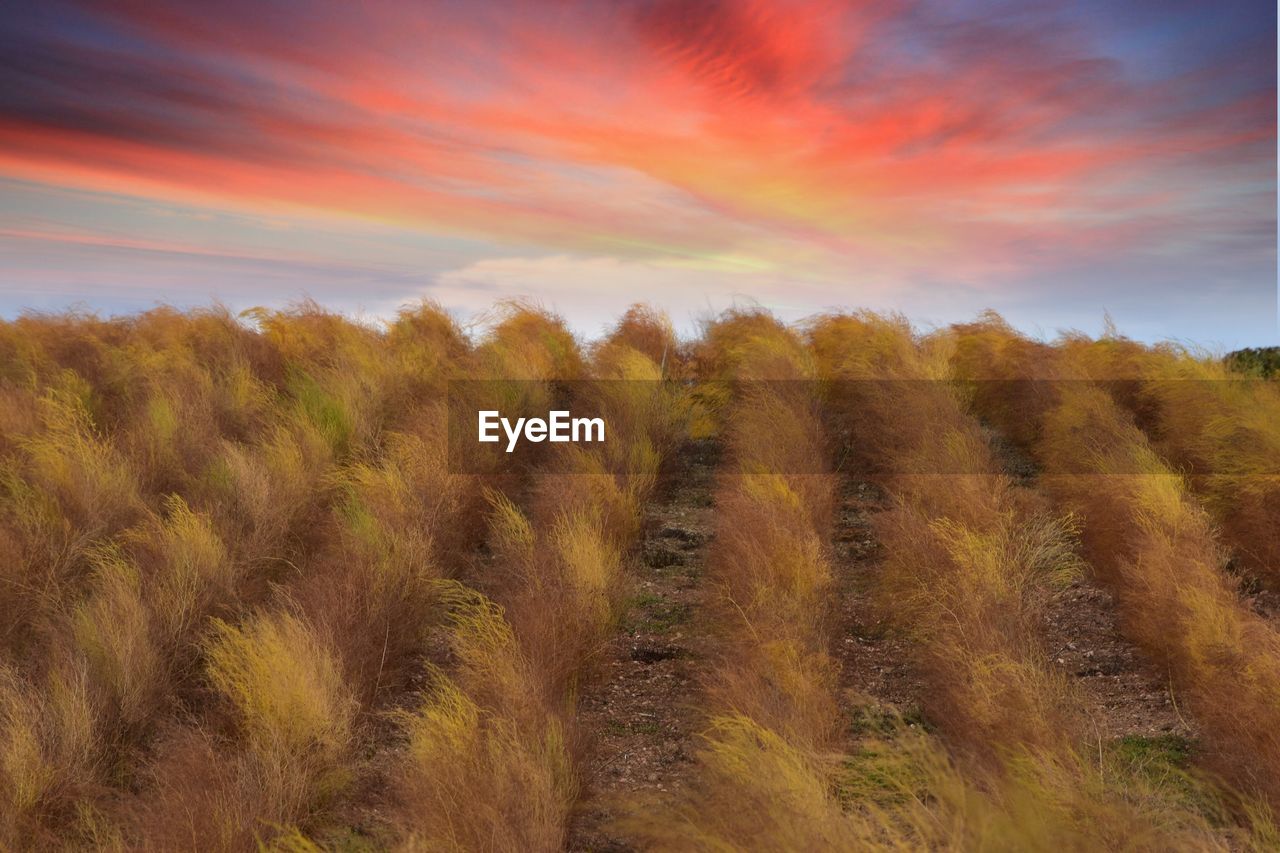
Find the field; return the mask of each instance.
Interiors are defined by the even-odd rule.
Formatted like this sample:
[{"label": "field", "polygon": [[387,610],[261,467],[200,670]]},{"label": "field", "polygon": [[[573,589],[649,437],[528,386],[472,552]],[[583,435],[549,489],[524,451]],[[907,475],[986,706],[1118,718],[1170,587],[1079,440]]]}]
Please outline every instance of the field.
[{"label": "field", "polygon": [[[555,314],[527,304],[500,305],[474,330],[425,303],[384,324],[358,323],[308,302],[283,311],[157,310],[124,318],[33,314],[0,324],[0,849],[415,850],[1271,850],[1280,840],[1280,389],[1258,355],[1224,360],[1183,347],[1142,345],[1116,334],[1032,341],[994,315],[925,334],[900,317],[852,311],[786,326],[762,310],[730,310],[681,341],[661,311],[636,305],[597,341],[578,340]],[[603,443],[536,444],[516,455],[495,444],[459,455],[449,438],[473,429],[478,409],[541,418],[561,403],[608,425]]]}]

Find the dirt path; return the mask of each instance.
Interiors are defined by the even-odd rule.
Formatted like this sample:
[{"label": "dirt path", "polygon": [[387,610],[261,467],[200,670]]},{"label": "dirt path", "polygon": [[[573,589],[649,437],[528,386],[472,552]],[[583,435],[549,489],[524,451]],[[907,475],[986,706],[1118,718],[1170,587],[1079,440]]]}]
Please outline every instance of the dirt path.
[{"label": "dirt path", "polygon": [[1112,596],[1089,578],[1074,583],[1051,601],[1046,609],[1045,630],[1048,652],[1052,664],[1068,676],[1083,702],[1085,715],[1091,722],[1097,736],[1105,742],[1132,736],[1152,738],[1171,734],[1190,739],[1196,735],[1196,730],[1177,705],[1169,683],[1122,635],[1117,623],[1117,610]]},{"label": "dirt path", "polygon": [[[1052,664],[1068,676],[1076,690],[1095,736],[1105,742],[1127,737],[1155,738],[1169,736],[1193,740],[1198,732],[1171,692],[1168,680],[1121,635],[1114,598],[1087,575],[1053,598],[1046,609],[1044,627],[1045,650]],[[835,651],[842,665],[842,691],[854,708],[869,703],[901,714],[909,719],[918,713],[925,685],[913,667],[910,641],[895,630],[872,599],[882,554],[872,521],[874,514],[887,508],[889,499],[877,485],[850,476],[843,481],[834,536],[834,558],[840,592],[840,638]],[[987,432],[993,448],[1008,474],[1026,488],[1035,488],[1036,467],[994,432]]]},{"label": "dirt path", "polygon": [[714,475],[719,456],[719,445],[706,440],[683,447],[666,496],[648,511],[644,534],[635,555],[636,582],[632,604],[621,629],[604,652],[599,677],[587,687],[579,703],[577,720],[586,740],[586,756],[579,766],[584,788],[565,848],[574,851],[622,851],[634,849],[613,822],[627,800],[678,789],[689,776],[705,716],[698,708],[708,650],[706,606],[705,557],[712,530]]},{"label": "dirt path", "polygon": [[[1126,737],[1154,737],[1171,736],[1192,739],[1197,733],[1193,723],[1181,712],[1167,678],[1125,639],[1118,625],[1118,612],[1113,597],[1087,574],[1052,599],[1046,608],[1044,627],[1046,650],[1052,664],[1066,675],[1076,689],[1096,736],[1104,742]],[[1035,489],[1038,470],[1033,461],[995,432],[987,429],[987,437],[1005,471],[1024,487]]]},{"label": "dirt path", "polygon": [[871,520],[874,514],[888,508],[889,499],[878,486],[860,479],[845,477],[840,488],[833,536],[834,568],[839,593],[837,641],[833,653],[841,664],[841,691],[847,707],[897,713],[909,719],[918,715],[924,685],[911,662],[910,641],[895,629],[873,598],[883,553]]}]

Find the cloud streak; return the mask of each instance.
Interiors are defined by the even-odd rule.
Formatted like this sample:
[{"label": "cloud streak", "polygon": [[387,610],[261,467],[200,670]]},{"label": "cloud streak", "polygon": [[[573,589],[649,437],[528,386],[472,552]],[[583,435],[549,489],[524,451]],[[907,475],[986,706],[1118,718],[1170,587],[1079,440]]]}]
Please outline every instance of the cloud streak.
[{"label": "cloud streak", "polygon": [[1260,232],[1274,255],[1275,165],[1274,11],[1232,1],[1210,11],[1176,3],[929,3],[904,0],[637,0],[616,4],[553,0],[478,4],[382,0],[361,4],[229,0],[226,4],[50,1],[12,15],[0,29],[0,174],[13,179],[284,217],[322,215],[504,245],[515,255],[620,259],[618,290],[633,287],[633,270],[670,260],[748,259],[752,268],[813,281],[862,278],[912,288],[949,281],[996,295],[1017,293],[1031,278],[1095,259],[1100,273],[1125,256],[1218,249],[1225,233]]}]

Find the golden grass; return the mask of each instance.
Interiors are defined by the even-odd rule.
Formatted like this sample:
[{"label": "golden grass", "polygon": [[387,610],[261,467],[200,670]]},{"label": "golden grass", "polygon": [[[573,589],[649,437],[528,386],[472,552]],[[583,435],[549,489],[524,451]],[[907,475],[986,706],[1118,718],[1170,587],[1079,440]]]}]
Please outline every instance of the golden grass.
[{"label": "golden grass", "polygon": [[725,350],[700,353],[700,361],[720,378],[767,377],[769,382],[737,384],[722,416],[728,460],[717,494],[717,531],[712,554],[713,578],[722,592],[718,606],[723,648],[706,699],[710,718],[695,777],[677,795],[635,808],[627,826],[654,849],[688,850],[911,849],[1086,849],[1100,837],[1077,824],[1068,804],[1057,811],[1018,795],[1025,783],[1044,787],[1041,779],[991,779],[976,787],[932,738],[892,717],[878,719],[868,731],[852,734],[854,710],[838,694],[838,668],[831,654],[833,578],[828,545],[835,480],[823,461],[831,457],[814,396],[813,365],[798,337],[763,314],[734,315],[708,330],[707,340],[723,342]]},{"label": "golden grass", "polygon": [[[1126,633],[1156,660],[1168,667],[1175,685],[1204,731],[1207,763],[1246,796],[1261,796],[1273,806],[1280,801],[1276,770],[1280,765],[1280,635],[1245,606],[1223,570],[1224,556],[1209,518],[1187,490],[1185,481],[1157,453],[1129,414],[1102,390],[1081,382],[1041,384],[1037,400],[1000,401],[978,396],[975,404],[998,424],[1007,427],[1010,416],[1033,427],[1008,430],[1027,445],[1044,468],[1044,488],[1081,515],[1087,556],[1098,576],[1117,594]],[[1005,325],[992,319],[960,330],[959,371],[972,378],[991,376],[1079,376],[1082,366],[1058,363],[1061,355],[1049,347],[1022,340]],[[1009,386],[994,385],[992,394]]]},{"label": "golden grass", "polygon": [[653,348],[669,336],[669,326],[659,318],[638,310],[628,313],[610,338],[585,362],[565,334],[520,314],[498,323],[482,351],[486,366],[517,359],[541,381],[511,385],[511,395],[528,406],[547,399],[547,380],[593,377],[576,404],[604,417],[611,433],[606,444],[562,447],[533,472],[523,501],[499,492],[489,492],[492,565],[476,580],[490,595],[455,589],[446,596],[452,610],[450,640],[457,665],[435,673],[433,688],[418,711],[400,716],[408,746],[395,774],[397,843],[411,850],[548,850],[561,848],[577,789],[572,757],[575,684],[620,616],[627,582],[623,551],[639,531],[641,506],[656,484],[660,462],[681,434],[680,410],[674,389],[662,383],[662,367],[628,340]]},{"label": "golden grass", "polygon": [[99,745],[95,725],[95,709],[84,671],[65,664],[53,669],[39,691],[10,667],[0,668],[0,798],[0,842],[13,849],[24,843],[36,847],[56,844],[58,823],[76,817],[64,807],[92,786]]},{"label": "golden grass", "polygon": [[831,794],[829,773],[811,764],[808,757],[833,746],[839,740],[840,716],[835,696],[837,670],[827,648],[832,580],[826,538],[832,507],[832,477],[822,469],[826,450],[809,385],[794,380],[808,378],[811,365],[800,340],[763,312],[736,312],[709,326],[693,361],[715,380],[745,380],[716,402],[727,456],[716,493],[716,530],[710,558],[721,649],[705,701],[711,719],[694,778],[680,795],[635,807],[625,824],[654,849],[820,849],[849,842],[840,808]]},{"label": "golden grass", "polygon": [[1280,387],[1273,382],[1247,378],[1232,371],[1221,359],[1184,347],[1169,345],[1146,347],[1113,334],[1095,341],[1078,335],[1066,336],[1057,346],[1073,374],[1105,381],[1114,398],[1132,412],[1154,447],[1172,465],[1187,476],[1187,482],[1217,521],[1225,544],[1229,545],[1240,569],[1264,580],[1271,587],[1280,582],[1280,499]]},{"label": "golden grass", "polygon": [[[1078,766],[1069,714],[1046,681],[1026,630],[1046,589],[1070,566],[1072,525],[997,477],[956,478],[946,491],[903,475],[881,532],[892,552],[886,578],[934,669],[946,741],[890,718],[866,723],[840,694],[833,655],[832,460],[848,449],[820,417],[824,380],[847,375],[944,377],[968,339],[919,341],[893,321],[809,328],[809,341],[762,312],[730,312],[691,345],[679,342],[663,314],[636,305],[600,343],[583,348],[556,315],[527,304],[502,305],[474,345],[442,310],[417,304],[384,325],[358,324],[307,302],[282,311],[157,311],[107,320],[84,314],[32,315],[0,324],[0,847],[7,849],[550,849],[560,847],[578,794],[575,700],[629,598],[628,552],[668,457],[688,435],[720,430],[729,455],[719,486],[713,568],[724,648],[706,698],[710,723],[694,790],[639,821],[654,846],[687,849],[903,848],[1210,847],[1220,840],[1202,822],[1217,805],[1190,780],[1177,781],[1199,804],[1170,805],[1167,784],[1146,784],[1124,766]],[[1167,656],[1213,740],[1220,766],[1244,789],[1268,785],[1271,635],[1243,617],[1231,591],[1201,583],[1215,558],[1189,547],[1208,529],[1175,479],[1101,497],[1115,524],[1084,508],[1088,552],[1132,588],[1154,602],[1130,626],[1151,647],[1173,625]],[[883,467],[985,466],[987,452],[949,395],[912,397],[838,409],[868,458]],[[543,446],[524,464],[479,454],[466,475],[450,465],[450,381],[473,380],[474,402],[512,414],[540,414],[568,396],[610,424],[605,445]],[[1215,421],[1177,421],[1193,440],[1192,477],[1238,477],[1205,502],[1228,513],[1262,457],[1226,450],[1241,434],[1265,447],[1261,402],[1214,403],[1240,416],[1243,434]],[[1078,403],[1089,419],[1035,422],[1031,436],[1065,455],[1075,425],[1110,437],[1105,417]],[[1202,564],[1175,584],[1147,565]],[[1242,846],[1268,839],[1265,809]],[[937,442],[901,419],[945,425]]]},{"label": "golden grass", "polygon": [[353,705],[333,654],[304,622],[288,613],[257,615],[241,628],[217,620],[212,624],[214,638],[207,655],[209,678],[214,688],[227,697],[235,709],[251,751],[270,759],[309,752],[326,763],[349,743]]},{"label": "golden grass", "polygon": [[920,642],[921,664],[931,677],[925,710],[960,749],[997,761],[1005,751],[1063,749],[1075,726],[1064,681],[1051,668],[1037,640],[1042,605],[1055,588],[1078,570],[1070,519],[1056,518],[1003,475],[977,424],[964,413],[961,401],[946,383],[946,353],[929,352],[900,319],[862,315],[824,318],[809,331],[825,377],[833,382],[831,406],[838,422],[851,420],[854,461],[866,470],[878,470],[895,506],[875,519],[886,556],[878,590],[886,613]]},{"label": "golden grass", "polygon": [[302,618],[286,612],[260,612],[238,626],[214,621],[207,652],[208,678],[227,713],[234,740],[215,739],[201,729],[181,729],[170,735],[149,774],[159,794],[136,803],[134,815],[147,845],[163,848],[207,846],[223,849],[245,849],[318,819],[350,782],[357,769],[354,727],[358,704],[342,673],[337,650]]},{"label": "golden grass", "polygon": [[499,850],[550,850],[560,845],[568,812],[577,794],[565,732],[566,722],[546,695],[543,677],[531,666],[501,609],[474,591],[459,587],[445,591],[451,614],[451,646],[460,661],[453,676],[437,672],[433,689],[416,711],[399,716],[408,742],[396,775],[397,809],[396,831],[404,849]]},{"label": "golden grass", "polygon": [[[287,746],[265,751],[264,710],[249,701],[277,702],[268,687],[303,691],[283,712],[311,725],[324,718],[349,740],[356,711],[419,657],[430,583],[477,532],[461,520],[479,504],[478,485],[445,471],[440,400],[447,379],[468,370],[469,346],[448,317],[426,304],[405,310],[385,331],[361,326],[306,303],[284,312],[251,311],[245,323],[220,310],[182,314],[165,309],[109,322],[86,316],[30,316],[0,328],[4,395],[17,404],[0,440],[0,544],[6,560],[5,632],[8,770],[21,807],[12,823],[21,836],[105,844],[175,844],[206,831],[233,847],[251,846],[294,821],[308,821],[354,771],[342,768],[352,753],[330,751],[329,770],[300,772]],[[314,684],[274,682],[263,673],[288,659]],[[320,703],[309,722],[300,710],[327,689],[346,698]],[[225,699],[195,701],[206,685]],[[262,615],[240,623],[258,604]]]},{"label": "golden grass", "polygon": [[1015,486],[1004,474],[979,426],[965,411],[959,389],[948,382],[954,342],[943,335],[920,340],[902,319],[865,314],[820,319],[808,331],[825,378],[830,380],[830,405],[837,421],[846,423],[856,465],[877,474],[895,504],[875,519],[885,557],[878,579],[882,610],[916,640],[921,667],[927,679],[924,712],[962,759],[997,775],[993,782],[1008,808],[1009,786],[1016,786],[1030,809],[1038,799],[1044,808],[1088,812],[1094,828],[1070,822],[1042,827],[1044,832],[1062,833],[1063,843],[1111,846],[1120,838],[1147,838],[1158,847],[1209,843],[1206,816],[1186,811],[1182,788],[1146,788],[1142,800],[1119,793],[1144,787],[1132,780],[1110,787],[1089,757],[1101,750],[1064,678],[1051,667],[1041,641],[1044,605],[1055,590],[1080,572],[1073,516],[1055,514],[1040,496]]}]

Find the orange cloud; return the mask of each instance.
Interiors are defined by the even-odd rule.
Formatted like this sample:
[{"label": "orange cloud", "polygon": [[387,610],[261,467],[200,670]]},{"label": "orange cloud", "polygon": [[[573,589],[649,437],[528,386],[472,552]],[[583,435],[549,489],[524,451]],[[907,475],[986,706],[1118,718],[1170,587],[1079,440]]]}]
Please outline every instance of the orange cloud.
[{"label": "orange cloud", "polygon": [[1264,206],[1255,193],[1240,211],[1241,187],[1274,181],[1274,78],[1264,65],[1210,50],[1162,73],[1134,72],[1144,44],[1089,30],[1093,17],[1046,4],[998,14],[982,3],[920,4],[897,0],[646,0],[617,4],[568,2],[474,4],[378,2],[313,6],[284,2],[70,4],[56,0],[71,28],[17,19],[19,52],[4,72],[17,85],[0,104],[0,172],[9,177],[246,210],[321,211],[545,251],[628,258],[749,257],[756,266],[824,278],[852,273],[887,280],[1003,278],[1060,261],[1214,237],[1227,209],[1254,218]]}]

